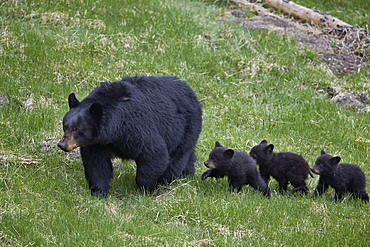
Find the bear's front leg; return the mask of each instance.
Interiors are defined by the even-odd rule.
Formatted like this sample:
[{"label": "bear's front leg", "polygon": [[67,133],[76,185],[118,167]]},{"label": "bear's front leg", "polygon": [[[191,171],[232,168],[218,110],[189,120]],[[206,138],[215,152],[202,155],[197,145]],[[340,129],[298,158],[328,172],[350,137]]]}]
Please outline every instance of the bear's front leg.
[{"label": "bear's front leg", "polygon": [[229,185],[232,189],[232,190],[237,192],[240,193],[244,184],[240,181],[242,181],[242,178],[236,177],[238,178],[228,178],[228,181]]},{"label": "bear's front leg", "polygon": [[279,184],[279,191],[281,192],[285,192],[287,191],[288,181],[286,178],[280,178],[278,182]]},{"label": "bear's front leg", "polygon": [[107,197],[109,192],[110,186],[110,182],[113,176],[113,169],[111,161],[111,154],[110,150],[106,146],[100,145],[90,145],[92,146],[81,147],[81,156],[84,166],[86,179],[87,179],[92,196],[98,196]]},{"label": "bear's front leg", "polygon": [[257,177],[250,176],[248,180],[250,181],[249,184],[252,187],[257,190],[261,191],[265,197],[269,198],[271,197],[271,193],[269,188],[262,178],[261,179],[258,175]]},{"label": "bear's front leg", "polygon": [[344,195],[347,191],[347,189],[344,183],[341,184],[334,187],[335,191],[334,200],[338,201],[342,199]]},{"label": "bear's front leg", "polygon": [[316,197],[321,195],[328,189],[329,185],[323,181],[322,180],[321,178],[320,178],[312,196],[313,199],[316,198]]},{"label": "bear's front leg", "polygon": [[268,185],[270,178],[270,177],[269,173],[267,173],[260,171],[260,175],[264,182]]},{"label": "bear's front leg", "polygon": [[220,178],[222,178],[226,175],[220,171],[216,169],[210,169],[208,170],[202,174],[201,178],[203,179],[201,180],[204,180],[209,177],[213,177],[217,179]]}]

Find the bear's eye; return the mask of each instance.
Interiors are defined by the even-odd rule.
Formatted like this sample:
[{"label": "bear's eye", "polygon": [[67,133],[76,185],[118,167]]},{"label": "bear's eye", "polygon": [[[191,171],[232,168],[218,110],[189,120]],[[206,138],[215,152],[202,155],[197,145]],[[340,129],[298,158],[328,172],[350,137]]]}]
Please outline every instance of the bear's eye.
[{"label": "bear's eye", "polygon": [[321,163],[321,161],[318,165],[322,167],[328,167],[329,165],[325,163]]},{"label": "bear's eye", "polygon": [[78,132],[80,130],[76,127],[77,126],[73,127],[73,131]]}]

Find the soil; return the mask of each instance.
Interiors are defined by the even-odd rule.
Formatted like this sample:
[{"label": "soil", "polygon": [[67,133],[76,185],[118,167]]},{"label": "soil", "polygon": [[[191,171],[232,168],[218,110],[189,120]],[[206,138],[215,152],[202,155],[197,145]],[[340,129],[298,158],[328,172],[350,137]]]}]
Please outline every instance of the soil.
[{"label": "soil", "polygon": [[370,65],[369,61],[370,55],[370,31],[358,28],[348,29],[333,29],[314,26],[300,21],[271,13],[267,8],[262,15],[253,15],[251,18],[251,13],[232,2],[228,13],[236,17],[236,22],[243,25],[248,29],[264,29],[278,34],[287,36],[295,39],[298,45],[317,52],[321,61],[329,66],[332,71],[337,75],[344,75],[358,71],[362,69],[366,70],[370,70]]},{"label": "soil", "polygon": [[[253,1],[241,3],[241,1],[230,1],[230,9],[224,14],[234,16],[233,20],[237,23],[244,25],[245,28],[253,30],[266,30],[295,39],[298,46],[317,52],[320,61],[328,66],[335,75],[340,76],[344,76],[362,70],[370,71],[370,30],[358,28],[341,28],[335,29],[315,26],[297,19],[291,18],[273,13],[268,9]],[[357,96],[352,94],[352,92],[347,92],[338,87],[333,86],[327,89],[327,95],[336,103],[341,106],[354,107],[359,112],[370,113],[370,107],[368,98],[364,95]]]}]

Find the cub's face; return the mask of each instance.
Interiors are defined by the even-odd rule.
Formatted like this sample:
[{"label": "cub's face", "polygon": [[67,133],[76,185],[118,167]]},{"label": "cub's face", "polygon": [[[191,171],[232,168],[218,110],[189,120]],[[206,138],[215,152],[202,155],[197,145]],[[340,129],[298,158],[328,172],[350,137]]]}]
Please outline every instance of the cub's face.
[{"label": "cub's face", "polygon": [[204,162],[205,166],[212,169],[216,169],[217,168],[217,164],[220,164],[222,161],[222,154],[224,150],[224,148],[218,147],[216,148],[214,148],[209,155],[209,159]]},{"label": "cub's face", "polygon": [[333,156],[326,154],[322,154],[324,155],[319,156],[316,161],[314,166],[312,168],[311,166],[311,171],[316,174],[321,175],[325,175],[332,174],[336,168],[340,160],[340,157],[331,157]]},{"label": "cub's face", "polygon": [[264,156],[264,147],[261,146],[261,145],[257,145],[253,147],[250,152],[250,156],[254,159],[257,160],[262,159],[260,158]]},{"label": "cub's face", "polygon": [[224,147],[215,147],[211,152],[207,161],[204,162],[205,166],[212,169],[221,169],[225,167],[229,167],[233,156],[234,155],[234,151],[231,149],[227,149]]},{"label": "cub's face", "polygon": [[257,161],[257,164],[262,165],[266,163],[267,163],[268,160],[270,160],[273,154],[273,152],[274,146],[271,144],[268,145],[266,140],[263,140],[261,143],[253,147],[250,152],[250,156]]}]

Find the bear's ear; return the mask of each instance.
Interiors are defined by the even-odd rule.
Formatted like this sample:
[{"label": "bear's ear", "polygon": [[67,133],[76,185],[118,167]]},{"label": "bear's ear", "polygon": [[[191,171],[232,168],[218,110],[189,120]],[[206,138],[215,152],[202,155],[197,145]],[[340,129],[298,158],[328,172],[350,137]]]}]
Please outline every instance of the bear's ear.
[{"label": "bear's ear", "polygon": [[223,147],[217,140],[215,143],[215,147]]},{"label": "bear's ear", "polygon": [[274,145],[273,144],[269,144],[266,148],[267,152],[272,152],[274,148]]},{"label": "bear's ear", "polygon": [[71,93],[68,98],[68,100],[69,108],[71,109],[79,105],[80,102],[77,99],[74,93]]},{"label": "bear's ear", "polygon": [[267,146],[267,141],[266,140],[262,140],[260,144],[266,144]]},{"label": "bear's ear", "polygon": [[321,150],[321,155],[323,155],[327,153],[323,150]]},{"label": "bear's ear", "polygon": [[101,104],[99,103],[94,103],[90,106],[89,111],[90,115],[92,116],[96,119],[100,119],[103,114],[103,108]]},{"label": "bear's ear", "polygon": [[339,164],[339,163],[341,159],[341,157],[337,156],[332,158],[331,159],[330,161],[332,165],[336,165]]},{"label": "bear's ear", "polygon": [[228,149],[224,151],[224,157],[229,158],[227,159],[231,159],[232,158],[234,154],[234,150],[230,149]]}]

